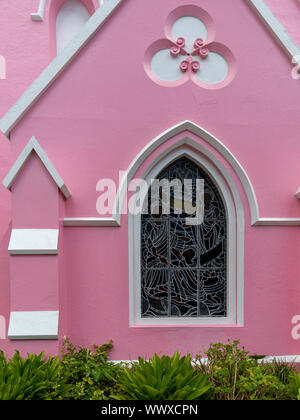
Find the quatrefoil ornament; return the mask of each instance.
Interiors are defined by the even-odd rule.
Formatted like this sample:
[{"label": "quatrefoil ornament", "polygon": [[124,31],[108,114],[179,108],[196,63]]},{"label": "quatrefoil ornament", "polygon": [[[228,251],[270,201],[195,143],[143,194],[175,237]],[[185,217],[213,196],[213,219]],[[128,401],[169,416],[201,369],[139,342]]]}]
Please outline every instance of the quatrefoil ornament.
[{"label": "quatrefoil ornament", "polygon": [[235,60],[230,50],[224,45],[215,41],[215,32],[213,22],[209,15],[202,9],[195,6],[185,6],[173,11],[167,20],[165,31],[166,37],[155,42],[148,48],[145,58],[145,69],[149,77],[155,82],[160,85],[171,87],[179,86],[189,81],[191,81],[201,87],[209,89],[215,89],[223,87],[232,81],[236,71]]}]

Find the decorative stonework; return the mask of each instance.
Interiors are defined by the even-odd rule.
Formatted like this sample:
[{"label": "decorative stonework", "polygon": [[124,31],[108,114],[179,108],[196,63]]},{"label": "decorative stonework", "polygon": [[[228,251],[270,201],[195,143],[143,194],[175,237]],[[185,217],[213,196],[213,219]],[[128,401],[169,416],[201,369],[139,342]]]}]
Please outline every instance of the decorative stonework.
[{"label": "decorative stonework", "polygon": [[194,44],[194,48],[190,53],[185,47],[185,39],[181,37],[176,39],[176,41],[170,49],[170,53],[171,57],[178,57],[180,54],[188,57],[180,63],[180,69],[182,73],[186,73],[187,71],[191,71],[195,73],[200,70],[200,65],[199,61],[193,60],[192,56],[198,56],[204,60],[208,57],[209,50],[202,38],[197,38]]},{"label": "decorative stonework", "polygon": [[195,73],[200,70],[200,63],[192,59],[192,56],[198,56],[203,59],[207,58],[209,54],[209,50],[202,38],[197,38],[194,43],[194,48],[190,53],[185,47],[185,40],[183,37],[179,37],[174,44],[170,49],[170,53],[171,57],[177,57],[180,55],[187,56],[187,58],[180,63],[180,70],[184,73],[188,71],[191,71]]},{"label": "decorative stonework", "polygon": [[178,86],[183,84],[190,80],[199,86],[209,89],[214,89],[224,87],[233,80],[236,72],[235,60],[230,50],[224,45],[215,41],[215,30],[212,18],[202,9],[196,6],[184,6],[176,9],[169,15],[165,27],[165,33],[166,37],[155,42],[149,47],[146,53],[144,65],[147,73],[150,78],[158,84],[165,86],[172,87]]}]

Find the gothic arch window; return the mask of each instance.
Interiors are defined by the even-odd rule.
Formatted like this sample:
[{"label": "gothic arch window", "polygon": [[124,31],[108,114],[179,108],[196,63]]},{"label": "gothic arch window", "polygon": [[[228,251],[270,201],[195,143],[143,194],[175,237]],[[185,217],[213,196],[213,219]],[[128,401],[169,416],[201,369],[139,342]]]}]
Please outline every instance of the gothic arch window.
[{"label": "gothic arch window", "polygon": [[[197,145],[200,153],[184,144],[177,148],[172,147],[152,162],[142,177],[147,182],[148,190],[144,190],[144,208],[142,214],[129,214],[129,267],[130,289],[130,325],[196,325],[243,325],[243,260],[244,216],[243,209],[237,189],[227,170],[216,160],[214,156],[201,145]],[[171,182],[175,179],[183,180],[188,179],[193,180],[192,207],[196,204],[195,185],[197,179],[204,180],[204,196],[200,197],[204,205],[204,217],[201,223],[191,225],[186,221],[195,215],[184,211],[180,215],[175,212],[177,196],[171,188],[170,214],[163,214],[162,205],[153,213],[151,207],[151,183],[155,180],[165,179]],[[163,194],[159,193],[159,200],[163,205]],[[190,142],[186,138],[183,143]]]},{"label": "gothic arch window", "polygon": [[204,221],[197,225],[191,225],[186,222],[187,218],[194,216],[184,211],[180,214],[176,214],[176,198],[171,188],[170,214],[163,214],[161,205],[159,209],[153,208],[151,214],[151,203],[153,196],[150,188],[148,194],[148,213],[141,216],[141,318],[162,318],[205,317],[214,318],[227,316],[227,296],[226,255],[227,241],[226,210],[220,193],[212,180],[207,173],[194,162],[186,157],[181,157],[169,165],[157,176],[157,180],[166,180],[170,182],[178,179],[183,186],[185,179],[192,180],[192,197],[196,201],[196,179],[204,180]]},{"label": "gothic arch window", "polygon": [[69,0],[63,4],[58,13],[56,19],[56,49],[58,54],[64,49],[77,34],[90,17],[90,13],[80,0]]}]

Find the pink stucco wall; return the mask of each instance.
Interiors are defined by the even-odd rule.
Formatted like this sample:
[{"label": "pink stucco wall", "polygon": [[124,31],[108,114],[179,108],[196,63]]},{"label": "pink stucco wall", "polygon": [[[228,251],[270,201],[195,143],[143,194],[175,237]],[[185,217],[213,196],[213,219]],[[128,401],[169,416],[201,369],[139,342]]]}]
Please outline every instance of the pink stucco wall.
[{"label": "pink stucco wall", "polygon": [[[118,179],[118,170],[125,170],[143,147],[164,130],[187,119],[191,120],[214,134],[235,156],[245,169],[253,185],[262,217],[299,218],[300,204],[294,195],[299,186],[299,125],[298,120],[300,101],[296,81],[292,79],[289,61],[244,1],[227,0],[226,5],[217,0],[202,0],[201,5],[213,18],[217,32],[217,40],[231,49],[237,61],[237,74],[232,83],[221,90],[202,89],[190,82],[180,87],[167,88],[154,84],[143,70],[145,52],[151,43],[163,37],[163,29],[168,14],[177,6],[191,3],[186,0],[143,1],[127,0],[12,132],[11,153],[7,140],[2,139],[0,153],[0,174],[3,178],[11,162],[21,151],[32,135],[36,137],[72,192],[72,196],[65,204],[66,217],[99,217],[96,211],[96,182],[102,178]],[[62,334],[69,335],[76,344],[88,345],[115,339],[114,359],[128,359],[151,354],[155,351],[197,353],[213,341],[239,338],[246,347],[261,354],[299,354],[300,343],[291,337],[291,318],[300,312],[299,258],[300,240],[298,227],[251,227],[248,203],[243,190],[232,169],[228,167],[239,188],[246,214],[245,233],[245,327],[129,327],[128,235],[127,216],[122,216],[122,227],[64,228],[64,259],[66,286],[64,290],[66,305],[61,308],[66,318]],[[5,21],[15,15],[13,25],[0,35],[7,43],[0,52],[8,61],[8,79],[0,82],[0,89],[7,101],[0,101],[2,115],[48,63],[52,53],[49,22],[32,23],[28,14],[36,9],[37,1],[11,1],[0,21]],[[0,313],[9,316],[9,288],[7,247],[9,236],[10,194],[2,188],[0,198],[0,231],[1,235],[0,266]],[[43,343],[38,342],[27,346],[30,351],[41,349]],[[142,173],[155,156],[150,156],[138,173]],[[8,341],[0,341],[0,347],[9,350]],[[10,351],[18,346],[11,343]]]},{"label": "pink stucco wall", "polygon": [[285,0],[284,2],[280,0],[266,0],[266,4],[270,7],[272,11],[286,29],[293,39],[299,46],[300,42],[299,20],[300,4],[298,0]]}]

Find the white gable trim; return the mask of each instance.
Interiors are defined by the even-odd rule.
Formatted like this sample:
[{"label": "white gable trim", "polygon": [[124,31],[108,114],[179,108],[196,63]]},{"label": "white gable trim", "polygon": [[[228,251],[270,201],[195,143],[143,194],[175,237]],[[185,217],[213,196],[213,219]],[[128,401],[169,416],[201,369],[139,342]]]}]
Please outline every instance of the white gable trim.
[{"label": "white gable trim", "polygon": [[[247,173],[235,157],[221,141],[204,129],[191,121],[185,121],[162,133],[150,142],[146,146],[135,158],[128,167],[126,174],[123,178],[118,190],[116,201],[114,207],[113,217],[120,223],[121,210],[123,207],[123,202],[126,192],[128,183],[129,183],[138,169],[150,154],[154,152],[157,148],[172,137],[185,131],[188,131],[201,138],[219,152],[231,166],[235,172],[244,188],[249,203],[251,214],[252,223],[254,224],[259,218],[259,211],[256,196],[252,185]],[[191,142],[189,139],[185,138],[183,143],[187,144]],[[192,147],[197,147],[193,142]]]},{"label": "white gable trim", "polygon": [[46,0],[40,0],[38,11],[35,13],[31,13],[31,19],[34,21],[43,21],[44,17],[44,13],[45,9]]},{"label": "white gable trim", "polygon": [[[86,44],[94,34],[107,20],[112,14],[117,7],[121,4],[123,0],[106,0],[103,4],[102,0],[99,0],[101,7],[92,16],[72,42],[54,59],[5,115],[0,121],[0,129],[8,138],[10,132],[28,110],[51,85],[59,75]],[[299,48],[265,3],[265,0],[246,0],[249,5],[253,8],[283,48],[290,58],[300,54]],[[45,6],[45,0],[41,0],[38,13],[33,14],[35,20],[42,20]]]},{"label": "white gable trim", "polygon": [[32,137],[23,150],[8,173],[3,181],[3,185],[8,189],[11,189],[12,186],[19,173],[33,151],[37,154],[40,159],[58,187],[66,199],[70,197],[71,193],[49,159],[48,157],[35,138],[36,137]]},{"label": "white gable trim", "polygon": [[58,255],[58,243],[59,229],[12,229],[8,250],[10,255]]},{"label": "white gable trim", "polygon": [[79,33],[70,43],[45,69],[12,107],[2,119],[0,122],[0,129],[7,137],[13,128],[30,108],[50,86],[59,75],[67,66],[72,60],[81,50],[95,33],[107,20],[112,14],[117,7],[121,4],[123,0],[107,0],[90,18]]},{"label": "white gable trim", "polygon": [[278,42],[290,59],[300,54],[300,50],[299,46],[295,43],[286,30],[276,17],[272,12],[265,2],[265,0],[246,0],[248,3],[260,18],[277,42]]}]

